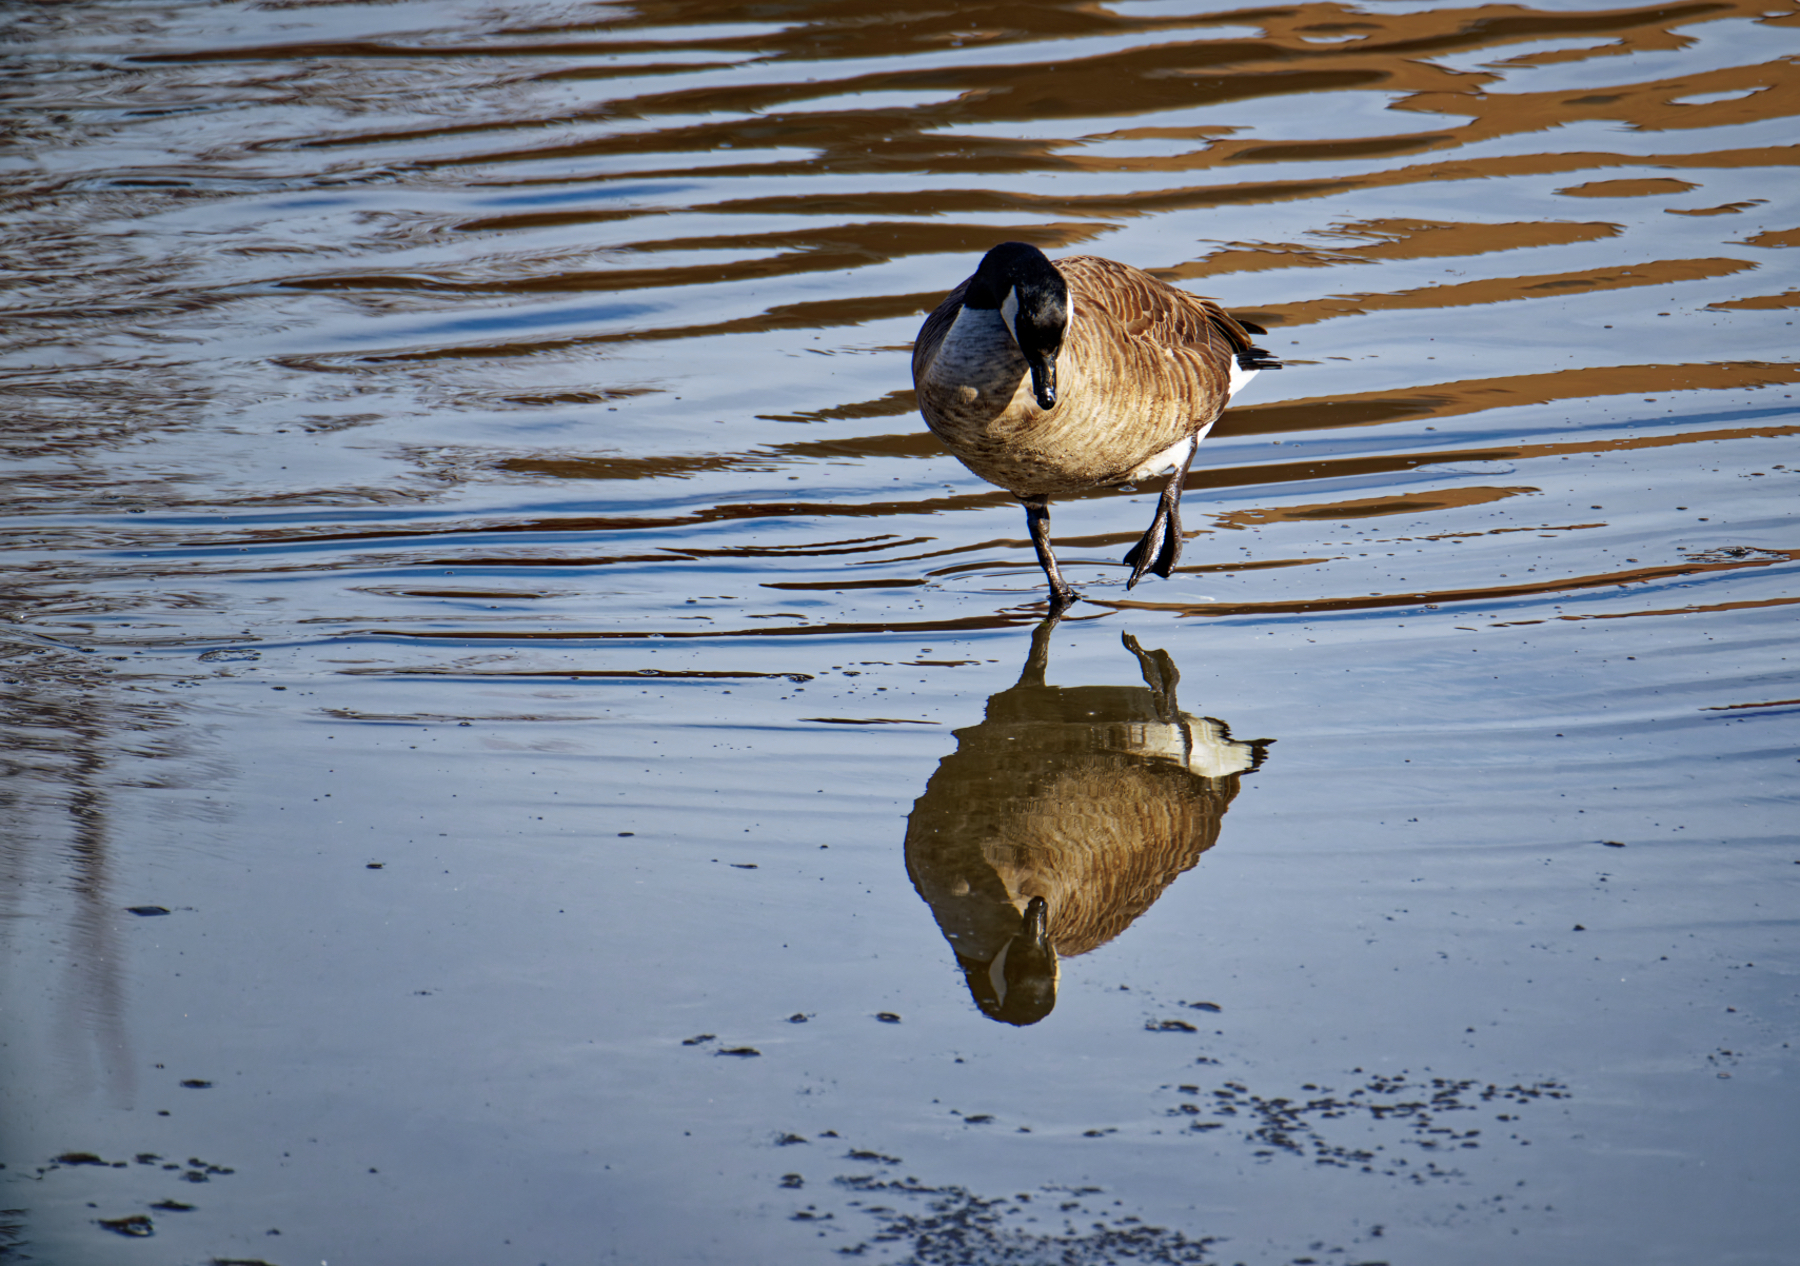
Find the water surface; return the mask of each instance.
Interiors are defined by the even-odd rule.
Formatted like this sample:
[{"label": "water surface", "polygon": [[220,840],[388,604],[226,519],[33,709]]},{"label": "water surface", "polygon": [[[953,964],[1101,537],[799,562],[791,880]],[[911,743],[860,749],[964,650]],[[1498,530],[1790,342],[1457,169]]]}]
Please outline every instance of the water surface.
[{"label": "water surface", "polygon": [[[1798,671],[1798,12],[1785,4],[1157,3],[1014,6],[73,2],[0,15],[7,136],[0,153],[3,747],[0,1256],[47,1262],[826,1262],[1788,1262],[1795,1255]],[[1263,325],[1287,368],[1261,375],[1204,445],[1188,482],[1184,567],[1126,593],[1121,557],[1149,520],[1155,487],[1058,502],[1058,555],[1086,600],[1053,627],[1019,507],[944,454],[913,412],[907,353],[921,318],[993,242],[1010,239],[1132,262]],[[1036,891],[1067,909],[1048,1011],[1005,1023],[1005,913]]]}]

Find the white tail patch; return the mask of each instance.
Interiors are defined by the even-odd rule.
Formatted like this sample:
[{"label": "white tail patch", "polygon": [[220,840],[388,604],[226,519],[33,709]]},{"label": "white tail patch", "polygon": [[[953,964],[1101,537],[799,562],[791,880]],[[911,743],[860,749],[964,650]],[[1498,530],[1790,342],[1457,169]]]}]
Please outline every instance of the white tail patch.
[{"label": "white tail patch", "polygon": [[1255,745],[1230,739],[1220,725],[1209,718],[1196,718],[1184,713],[1174,722],[1151,722],[1135,728],[1133,751],[1144,755],[1175,761],[1200,777],[1218,779],[1251,769],[1256,763]]},{"label": "white tail patch", "polygon": [[1166,449],[1143,462],[1130,473],[1127,482],[1137,482],[1146,480],[1176,467],[1187,458],[1191,450],[1207,433],[1203,429],[1198,435],[1180,440]]},{"label": "white tail patch", "polygon": [[1228,395],[1234,395],[1254,378],[1260,370],[1254,369],[1243,369],[1234,357],[1231,363],[1228,384]]},{"label": "white tail patch", "polygon": [[1192,772],[1202,777],[1217,779],[1251,769],[1256,763],[1256,745],[1230,739],[1218,723],[1208,718],[1183,717],[1188,749],[1186,763]]}]

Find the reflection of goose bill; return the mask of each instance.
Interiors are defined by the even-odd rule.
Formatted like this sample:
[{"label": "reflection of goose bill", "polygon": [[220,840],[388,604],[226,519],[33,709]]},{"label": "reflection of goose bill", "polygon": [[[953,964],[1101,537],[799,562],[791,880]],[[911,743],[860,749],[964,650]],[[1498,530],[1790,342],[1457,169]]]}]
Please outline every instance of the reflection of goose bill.
[{"label": "reflection of goose bill", "polygon": [[995,1019],[1021,1026],[1035,1023],[1051,1012],[1055,1004],[1059,970],[1057,955],[1048,937],[1048,904],[1042,896],[1031,898],[1021,919],[1018,931],[1005,943],[990,963],[959,958],[976,1002],[986,1014]]}]

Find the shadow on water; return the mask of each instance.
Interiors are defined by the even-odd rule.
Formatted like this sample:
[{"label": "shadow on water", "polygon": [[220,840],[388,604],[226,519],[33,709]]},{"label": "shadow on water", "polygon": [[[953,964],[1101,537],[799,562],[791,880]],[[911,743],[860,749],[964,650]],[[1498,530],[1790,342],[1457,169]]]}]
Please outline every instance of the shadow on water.
[{"label": "shadow on water", "polygon": [[1120,635],[1142,674],[1144,685],[1050,686],[1046,680],[1055,618],[1034,629],[1028,658],[1017,684],[990,697],[982,723],[956,732],[957,750],[943,759],[909,816],[904,848],[909,874],[954,952],[975,1002],[988,1017],[1018,1026],[1038,1023],[1055,1007],[1060,959],[1085,954],[1119,936],[1218,840],[1224,814],[1240,789],[1240,775],[1258,769],[1272,740],[1234,741],[1225,722],[1184,713],[1176,702],[1179,671],[1166,650],[1145,651],[1131,633]]}]

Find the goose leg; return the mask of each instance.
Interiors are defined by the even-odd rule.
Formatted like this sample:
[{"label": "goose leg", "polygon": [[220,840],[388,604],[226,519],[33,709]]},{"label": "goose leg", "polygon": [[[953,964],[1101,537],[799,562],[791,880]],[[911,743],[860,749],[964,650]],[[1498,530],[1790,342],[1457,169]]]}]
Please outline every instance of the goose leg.
[{"label": "goose leg", "polygon": [[1128,553],[1122,561],[1133,569],[1127,585],[1128,591],[1136,585],[1146,571],[1153,571],[1162,578],[1168,578],[1180,556],[1182,541],[1179,504],[1183,488],[1197,445],[1190,445],[1186,456],[1169,478],[1160,497],[1152,524],[1139,541]]},{"label": "goose leg", "polygon": [[1033,632],[1029,655],[1016,687],[1045,688],[1051,637],[1061,618],[1061,611],[1049,615],[1037,625]]},{"label": "goose leg", "polygon": [[1165,650],[1145,651],[1137,639],[1131,633],[1122,633],[1122,644],[1137,658],[1145,684],[1151,689],[1153,707],[1158,718],[1164,722],[1179,723],[1180,715],[1176,700],[1176,690],[1179,680],[1179,671],[1172,658]]},{"label": "goose leg", "polygon": [[1049,515],[1047,498],[1031,499],[1021,498],[1027,513],[1029,531],[1039,562],[1045,573],[1051,590],[1050,616],[1060,616],[1079,597],[1063,578],[1053,553],[1049,532]]}]

